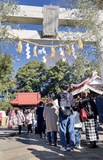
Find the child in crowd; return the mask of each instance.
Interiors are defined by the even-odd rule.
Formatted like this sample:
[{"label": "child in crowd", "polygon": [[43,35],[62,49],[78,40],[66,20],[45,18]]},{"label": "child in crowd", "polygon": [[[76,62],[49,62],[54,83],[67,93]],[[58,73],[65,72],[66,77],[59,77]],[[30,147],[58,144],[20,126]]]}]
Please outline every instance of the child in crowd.
[{"label": "child in crowd", "polygon": [[75,127],[74,125],[75,129],[75,148],[79,149],[83,148],[81,146],[81,139],[82,127],[82,123],[80,119],[80,114],[78,110],[78,108],[75,104],[75,107],[73,107],[74,113],[75,123]]}]

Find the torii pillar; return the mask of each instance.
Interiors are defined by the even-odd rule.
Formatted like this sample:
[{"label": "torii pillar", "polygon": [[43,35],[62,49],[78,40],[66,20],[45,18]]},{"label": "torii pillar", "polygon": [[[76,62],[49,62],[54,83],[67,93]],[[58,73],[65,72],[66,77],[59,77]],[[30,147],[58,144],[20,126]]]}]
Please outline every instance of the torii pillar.
[{"label": "torii pillar", "polygon": [[100,27],[99,31],[97,31],[97,44],[96,42],[97,46],[97,50],[99,59],[99,63],[101,74],[102,80],[103,82],[103,24],[102,26],[103,22],[103,10],[99,10],[98,17],[98,21],[97,19],[96,24],[99,28]]}]

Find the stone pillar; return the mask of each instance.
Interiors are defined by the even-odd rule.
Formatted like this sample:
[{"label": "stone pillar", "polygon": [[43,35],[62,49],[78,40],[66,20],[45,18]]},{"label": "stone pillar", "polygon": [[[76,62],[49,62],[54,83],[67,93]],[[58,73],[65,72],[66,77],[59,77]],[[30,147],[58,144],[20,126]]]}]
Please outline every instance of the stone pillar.
[{"label": "stone pillar", "polygon": [[103,10],[99,10],[98,14],[98,18],[96,20],[97,29],[98,29],[97,33],[96,37],[97,35],[97,46],[99,59],[99,63],[101,74],[102,80],[103,82]]}]

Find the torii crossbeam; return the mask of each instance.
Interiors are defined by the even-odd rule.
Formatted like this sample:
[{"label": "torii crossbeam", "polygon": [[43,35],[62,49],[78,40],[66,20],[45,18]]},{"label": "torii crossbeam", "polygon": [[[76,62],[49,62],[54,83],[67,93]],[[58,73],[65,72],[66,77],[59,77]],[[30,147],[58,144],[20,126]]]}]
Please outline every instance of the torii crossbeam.
[{"label": "torii crossbeam", "polygon": [[[41,7],[29,6],[20,5],[19,8],[19,12],[12,14],[8,14],[7,18],[7,22],[21,24],[27,24],[42,25],[43,23],[45,7]],[[61,41],[77,41],[78,34],[80,36],[81,33],[74,32],[76,33],[71,32],[68,34],[65,32],[60,32],[59,30],[56,37],[48,37],[42,36],[42,31],[30,30],[18,30],[12,29],[14,30],[9,30],[9,33],[17,35],[19,38],[28,40],[36,42],[38,41],[42,41],[48,42],[53,41],[56,43],[60,42]],[[81,16],[79,16],[79,10],[76,9],[72,10],[67,10],[64,8],[59,8],[58,11],[58,26],[74,26],[74,24],[81,26],[81,21],[83,21],[82,25],[86,26],[87,24],[88,26],[88,20],[82,20]],[[102,26],[100,32],[97,33],[99,34],[95,36],[92,34],[89,38],[85,39],[84,38],[84,42],[89,43],[93,43],[97,44],[99,59],[100,66],[102,78],[103,80],[103,28]],[[99,10],[98,13],[98,23],[102,23],[103,21],[103,10]],[[74,12],[78,13],[78,18],[76,15],[72,14]],[[87,33],[83,33],[84,35]],[[10,37],[11,38],[12,38],[11,34]],[[52,12],[53,14],[55,13],[53,12]],[[48,17],[48,14],[47,15]]]}]

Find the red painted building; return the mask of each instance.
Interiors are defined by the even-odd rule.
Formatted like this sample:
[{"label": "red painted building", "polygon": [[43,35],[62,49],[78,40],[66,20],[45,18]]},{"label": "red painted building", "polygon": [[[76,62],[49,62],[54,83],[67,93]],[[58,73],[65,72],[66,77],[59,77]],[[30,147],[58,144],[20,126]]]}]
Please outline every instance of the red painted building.
[{"label": "red painted building", "polygon": [[13,107],[24,108],[33,108],[37,106],[40,101],[43,101],[43,99],[41,99],[41,96],[39,92],[29,92],[25,93],[17,93],[17,95],[15,99],[10,102],[10,103]]}]

